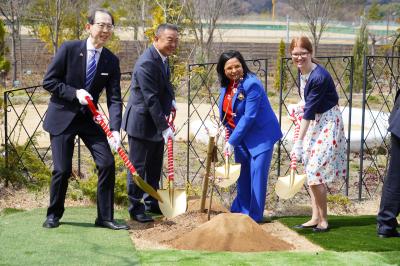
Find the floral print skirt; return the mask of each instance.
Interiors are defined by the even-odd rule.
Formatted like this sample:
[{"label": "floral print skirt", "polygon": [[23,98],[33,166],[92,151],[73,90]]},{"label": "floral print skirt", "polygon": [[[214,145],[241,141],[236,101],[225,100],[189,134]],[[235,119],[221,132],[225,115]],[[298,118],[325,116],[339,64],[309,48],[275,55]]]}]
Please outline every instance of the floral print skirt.
[{"label": "floral print skirt", "polygon": [[303,143],[304,152],[303,159],[305,171],[307,175],[307,182],[309,186],[323,184],[332,182],[336,178],[345,178],[346,174],[347,162],[346,164],[347,157],[346,152],[347,148],[342,117],[338,106],[334,106],[334,107],[322,114],[316,114],[315,120],[311,121]]}]

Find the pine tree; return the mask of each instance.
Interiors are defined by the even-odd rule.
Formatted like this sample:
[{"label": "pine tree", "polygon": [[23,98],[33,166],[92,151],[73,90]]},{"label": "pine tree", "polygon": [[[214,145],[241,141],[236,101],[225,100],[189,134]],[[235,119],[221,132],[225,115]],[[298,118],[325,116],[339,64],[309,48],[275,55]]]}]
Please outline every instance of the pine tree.
[{"label": "pine tree", "polygon": [[356,92],[361,92],[363,87],[363,70],[364,56],[369,54],[368,53],[368,34],[367,23],[366,19],[363,19],[359,30],[356,39],[355,43],[353,47],[354,66],[353,83],[353,91]]},{"label": "pine tree", "polygon": [[286,51],[285,53],[286,47],[286,46],[283,40],[281,39],[278,52],[276,64],[276,70],[274,84],[273,88],[274,86],[275,91],[279,91],[281,82],[282,82],[283,85],[282,86],[283,90],[286,90],[287,80],[286,72],[284,70],[282,73],[282,81],[280,74],[283,68],[281,59],[285,57]]}]

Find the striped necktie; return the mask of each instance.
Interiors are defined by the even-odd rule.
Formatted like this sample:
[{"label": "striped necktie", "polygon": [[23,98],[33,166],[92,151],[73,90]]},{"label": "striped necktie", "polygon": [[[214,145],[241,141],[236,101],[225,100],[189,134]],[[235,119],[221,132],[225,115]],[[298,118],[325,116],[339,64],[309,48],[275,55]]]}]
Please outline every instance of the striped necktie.
[{"label": "striped necktie", "polygon": [[96,61],[95,57],[97,52],[97,50],[91,50],[93,54],[91,58],[89,60],[87,69],[86,76],[85,88],[89,88],[90,85],[95,75],[96,69]]}]

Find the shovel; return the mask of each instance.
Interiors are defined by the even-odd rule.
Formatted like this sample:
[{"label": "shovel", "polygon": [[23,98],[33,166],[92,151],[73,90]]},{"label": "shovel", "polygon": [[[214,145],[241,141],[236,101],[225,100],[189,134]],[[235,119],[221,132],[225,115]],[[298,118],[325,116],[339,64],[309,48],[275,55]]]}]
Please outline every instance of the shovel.
[{"label": "shovel", "polygon": [[[120,156],[122,159],[125,165],[130,171],[132,174],[132,178],[135,183],[145,192],[147,193],[160,202],[162,202],[162,199],[155,189],[152,187],[141,178],[136,172],[136,170],[130,161],[128,157],[122,148],[123,147],[118,147],[117,151]],[[88,104],[88,106],[93,115],[94,119],[102,128],[106,134],[108,138],[113,138],[113,136],[109,128],[104,121],[102,114],[98,112],[94,104],[91,99],[87,96],[85,99],[87,100]]]},{"label": "shovel", "polygon": [[[283,177],[279,177],[275,186],[276,193],[280,198],[285,199],[289,199],[293,197],[302,187],[306,179],[306,174],[298,175],[296,173],[297,163],[297,159],[295,155],[292,155],[291,160],[291,166],[290,175]],[[295,119],[294,139],[294,143],[297,141],[299,133],[300,125],[299,121],[301,120],[301,116],[297,119]],[[294,117],[294,112],[291,116]]]},{"label": "shovel", "polygon": [[[187,208],[187,198],[185,189],[174,189],[174,173],[173,150],[173,142],[171,136],[168,140],[167,148],[168,162],[168,189],[160,189],[157,191],[163,201],[159,201],[159,206],[161,211],[166,218],[173,218],[185,212]],[[173,121],[177,112],[172,111],[172,119],[171,116],[168,122],[171,128],[174,130]]]},{"label": "shovel", "polygon": [[[224,166],[216,167],[215,170],[215,178],[216,176],[215,184],[220,187],[224,188],[228,187],[232,185],[236,182],[240,175],[241,165],[237,163],[230,164],[229,159],[229,155],[226,151],[225,153],[225,162]],[[229,132],[227,128],[226,131],[225,138],[226,142],[227,142],[229,138]]]}]

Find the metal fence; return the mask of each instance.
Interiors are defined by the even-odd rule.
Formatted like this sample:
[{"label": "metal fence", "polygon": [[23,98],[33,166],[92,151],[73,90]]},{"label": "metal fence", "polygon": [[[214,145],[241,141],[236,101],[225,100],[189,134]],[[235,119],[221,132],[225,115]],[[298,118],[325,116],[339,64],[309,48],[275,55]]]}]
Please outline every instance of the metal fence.
[{"label": "metal fence", "polygon": [[[374,197],[380,190],[386,170],[389,146],[387,128],[387,119],[394,102],[394,96],[399,87],[399,57],[366,57],[363,74],[364,84],[363,93],[353,93],[354,64],[351,56],[341,57],[318,57],[319,62],[332,74],[339,96],[345,124],[353,126],[346,126],[348,166],[347,177],[329,187],[331,193],[341,193],[357,199]],[[185,177],[186,184],[194,188],[199,186],[204,176],[208,137],[207,130],[212,130],[218,117],[217,102],[219,95],[219,84],[216,72],[216,63],[188,65],[187,96],[187,113],[182,127],[177,129],[181,132],[187,130],[186,136],[176,144],[187,152],[177,154],[182,162],[178,163],[179,171],[178,175]],[[24,154],[28,149],[36,154],[38,158],[51,167],[51,152],[48,135],[41,129],[50,94],[40,86],[34,87],[15,89],[4,92],[4,122],[5,160],[6,164],[19,165],[30,178],[32,170],[26,166]],[[280,90],[276,91],[267,83],[269,74],[267,70],[268,63],[267,59],[245,60],[251,69],[264,83],[274,110],[278,115],[284,135],[276,148],[271,166],[270,184],[272,185],[278,176],[286,175],[289,170],[288,157],[290,149],[290,141],[288,137],[295,127],[287,119],[287,105],[298,101],[297,91],[299,79],[297,70],[289,58],[283,58],[280,76],[281,82]],[[87,151],[85,147],[80,145],[78,138],[74,156],[74,167],[78,176],[84,174],[90,165],[81,155]],[[123,73],[121,79],[122,95],[125,103],[128,97],[131,73]],[[222,189],[214,188],[221,201],[228,203],[235,193],[235,188]],[[99,108],[107,115],[104,98],[101,98]],[[222,162],[222,139],[220,137],[218,157]],[[353,121],[356,117],[361,121],[359,126],[355,128]],[[122,134],[122,139],[126,146],[126,135]]]},{"label": "metal fence", "polygon": [[359,179],[356,183],[358,186],[358,199],[373,197],[379,193],[382,186],[387,169],[388,162],[390,159],[390,136],[387,130],[388,126],[388,117],[393,106],[396,93],[399,89],[400,65],[400,57],[366,56],[364,61],[363,78],[362,109],[361,139],[360,146],[360,152]]},{"label": "metal fence", "polygon": [[[40,85],[31,87],[12,89],[4,92],[4,101],[3,112],[4,118],[5,162],[6,168],[10,165],[17,165],[25,172],[29,179],[31,179],[33,169],[26,168],[26,153],[33,153],[45,164],[49,167],[52,167],[50,143],[48,135],[42,128],[44,118],[48,103],[51,95]],[[88,152],[85,148],[81,147],[79,137],[76,140],[76,149],[74,152],[74,166],[73,174],[77,176],[83,175],[92,164],[84,162],[81,154]],[[131,72],[121,74],[121,86],[123,99],[127,98],[129,91],[129,85],[131,77]],[[103,113],[107,114],[106,102],[103,95],[99,102],[99,108]],[[125,134],[121,138],[126,139]]]}]

